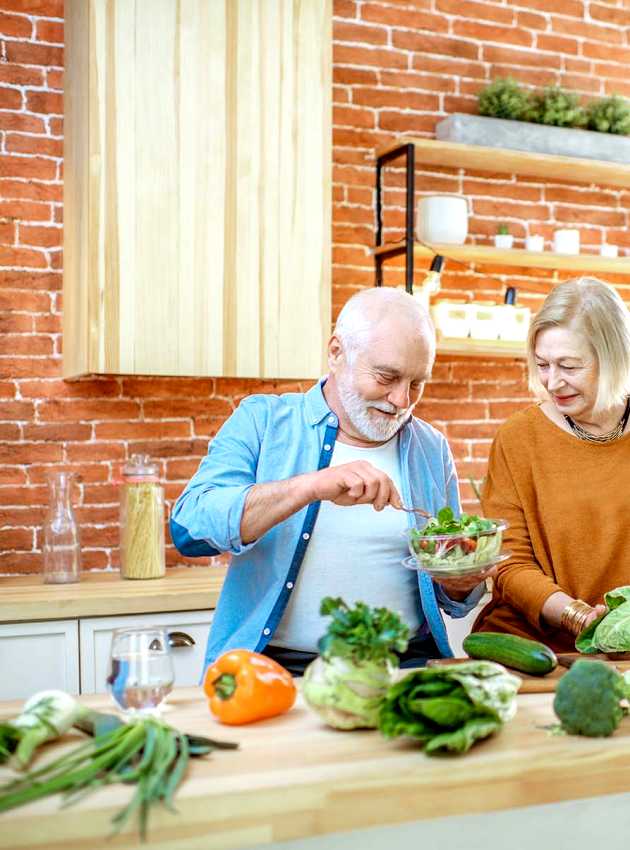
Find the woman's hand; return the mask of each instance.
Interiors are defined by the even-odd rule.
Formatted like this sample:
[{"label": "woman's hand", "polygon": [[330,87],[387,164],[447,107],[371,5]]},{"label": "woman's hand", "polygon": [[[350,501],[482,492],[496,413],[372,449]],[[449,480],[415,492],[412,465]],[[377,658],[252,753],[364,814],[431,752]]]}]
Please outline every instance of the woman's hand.
[{"label": "woman's hand", "polygon": [[593,621],[608,611],[607,606],[600,604],[595,606],[592,612],[588,614],[584,622],[583,629],[587,628]]}]

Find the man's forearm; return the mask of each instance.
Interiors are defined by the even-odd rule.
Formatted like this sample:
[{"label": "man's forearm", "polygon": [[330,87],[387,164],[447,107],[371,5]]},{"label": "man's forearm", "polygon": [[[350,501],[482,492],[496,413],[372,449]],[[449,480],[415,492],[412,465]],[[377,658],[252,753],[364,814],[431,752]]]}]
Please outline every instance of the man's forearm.
[{"label": "man's forearm", "polygon": [[314,500],[311,474],[307,473],[281,481],[254,485],[247,494],[240,526],[241,539],[244,544],[250,543],[262,536],[266,531],[295,513]]}]

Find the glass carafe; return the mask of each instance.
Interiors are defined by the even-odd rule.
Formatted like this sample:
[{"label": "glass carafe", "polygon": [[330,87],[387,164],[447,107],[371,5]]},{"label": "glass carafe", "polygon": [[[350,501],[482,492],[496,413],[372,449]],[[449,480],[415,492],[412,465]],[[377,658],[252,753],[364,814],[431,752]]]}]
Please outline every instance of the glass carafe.
[{"label": "glass carafe", "polygon": [[80,572],[81,554],[79,532],[71,501],[72,484],[75,477],[73,473],[63,471],[53,473],[49,476],[50,504],[43,528],[43,574],[45,583],[67,583],[80,581]]}]

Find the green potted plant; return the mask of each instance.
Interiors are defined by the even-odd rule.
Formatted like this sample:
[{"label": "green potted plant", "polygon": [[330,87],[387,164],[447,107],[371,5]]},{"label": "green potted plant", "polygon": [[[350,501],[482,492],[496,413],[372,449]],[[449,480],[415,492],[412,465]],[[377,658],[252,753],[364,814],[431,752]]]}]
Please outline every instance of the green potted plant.
[{"label": "green potted plant", "polygon": [[620,135],[630,135],[630,102],[617,95],[591,101],[587,107],[587,127],[591,130]]},{"label": "green potted plant", "polygon": [[549,86],[534,94],[530,99],[530,104],[524,115],[525,120],[535,123],[560,127],[578,128],[583,127],[587,121],[586,111],[580,102],[579,96],[575,93],[566,91],[556,86]]},{"label": "green potted plant", "polygon": [[497,232],[494,238],[495,247],[499,249],[512,249],[514,236],[509,233],[509,229],[507,223],[500,223],[497,228]]},{"label": "green potted plant", "polygon": [[508,77],[496,79],[480,92],[478,99],[479,103],[479,114],[484,116],[512,120],[523,120],[530,105],[530,95],[513,79]]}]

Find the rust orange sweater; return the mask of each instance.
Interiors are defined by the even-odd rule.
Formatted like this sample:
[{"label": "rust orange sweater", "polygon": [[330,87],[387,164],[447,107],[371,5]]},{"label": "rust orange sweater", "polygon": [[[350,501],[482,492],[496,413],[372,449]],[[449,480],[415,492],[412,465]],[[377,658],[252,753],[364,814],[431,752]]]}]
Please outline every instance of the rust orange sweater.
[{"label": "rust orange sweater", "polygon": [[621,585],[630,584],[630,433],[610,444],[598,445],[581,441],[551,422],[535,404],[513,416],[500,427],[490,453],[489,468],[482,499],[485,516],[506,519],[511,527],[505,532],[504,548],[511,551],[512,557],[498,567],[492,599],[478,617],[473,631],[504,631],[542,640],[557,651],[574,651],[574,640],[569,633],[546,626],[540,619],[542,605],[552,593],[562,590],[591,604],[602,603],[604,592]]}]

